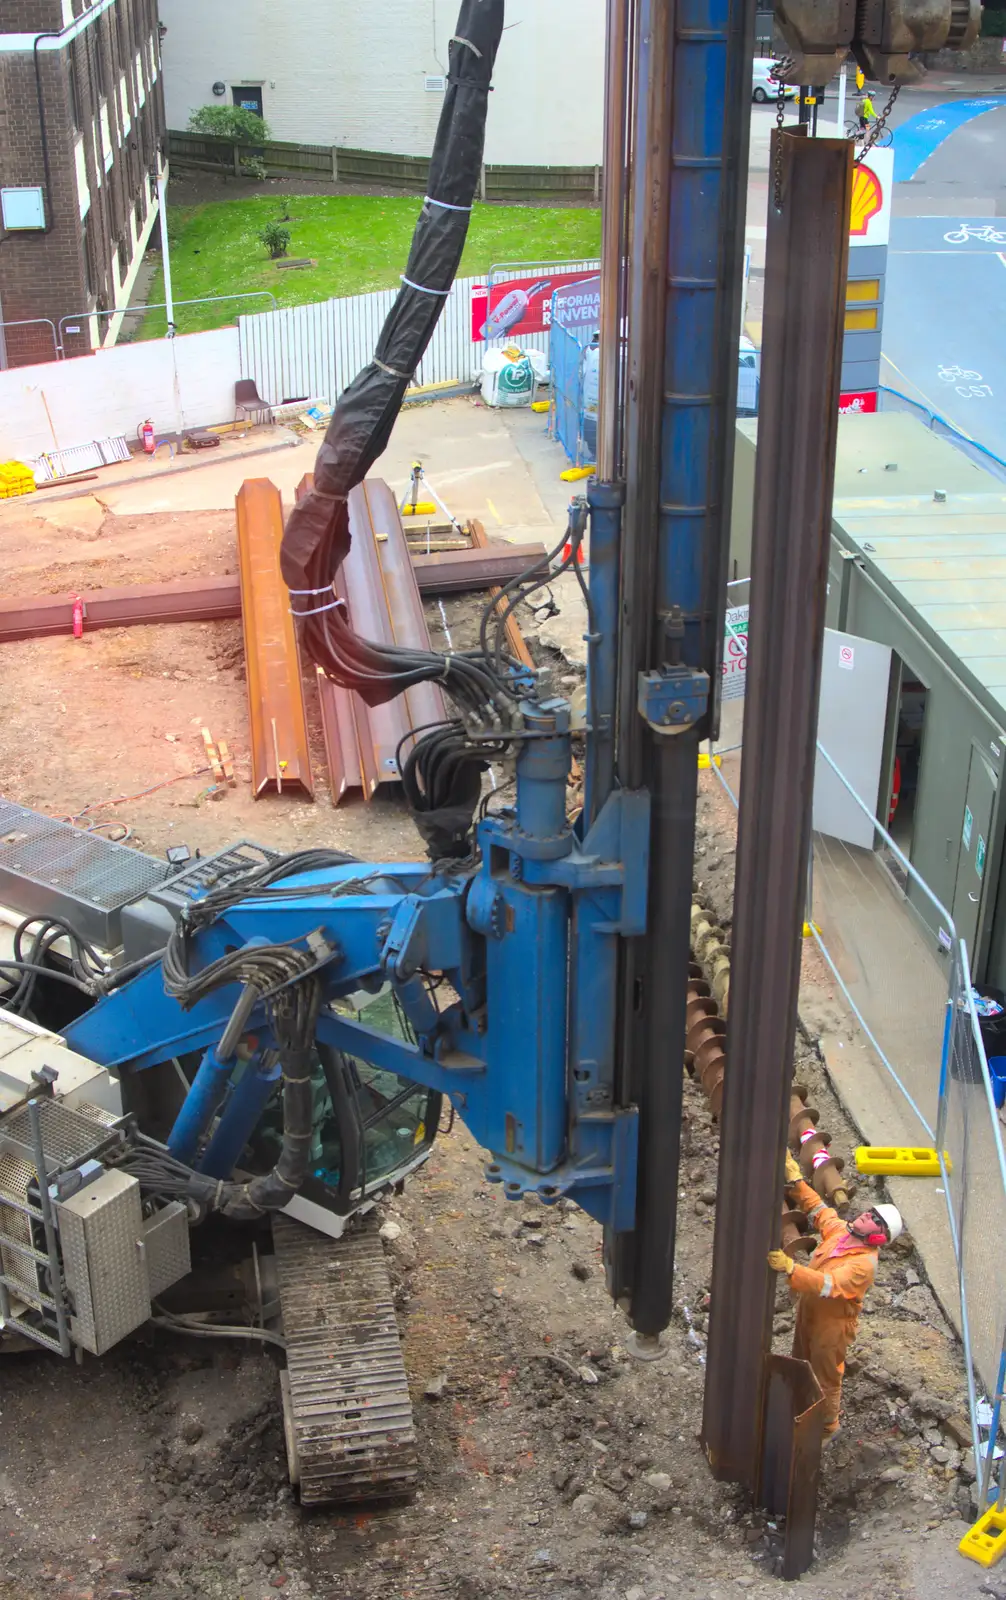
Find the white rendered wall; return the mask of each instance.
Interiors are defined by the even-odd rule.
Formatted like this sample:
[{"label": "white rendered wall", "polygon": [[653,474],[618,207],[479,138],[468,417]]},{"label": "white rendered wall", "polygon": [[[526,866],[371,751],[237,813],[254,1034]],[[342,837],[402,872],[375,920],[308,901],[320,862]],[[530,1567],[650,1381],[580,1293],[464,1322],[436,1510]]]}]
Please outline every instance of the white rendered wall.
[{"label": "white rendered wall", "polygon": [[29,460],[52,450],[71,448],[96,439],[123,434],[132,442],[139,424],[151,417],[159,433],[232,421],[235,413],[234,386],[240,375],[239,335],[236,327],[216,331],[123,345],[85,357],[0,372],[0,429],[4,458]]},{"label": "white rendered wall", "polygon": [[[431,150],[443,96],[425,89],[425,77],[446,74],[449,40],[458,20],[456,0],[268,0],[161,0],[161,17],[168,30],[162,48],[168,127],[184,131],[191,111],[205,104],[231,104],[233,86],[261,86],[266,118],[276,140],[421,155]],[[486,155],[488,164],[594,165],[602,159],[605,0],[509,0],[489,116]],[[214,100],[213,82],[225,83],[227,95]]]}]

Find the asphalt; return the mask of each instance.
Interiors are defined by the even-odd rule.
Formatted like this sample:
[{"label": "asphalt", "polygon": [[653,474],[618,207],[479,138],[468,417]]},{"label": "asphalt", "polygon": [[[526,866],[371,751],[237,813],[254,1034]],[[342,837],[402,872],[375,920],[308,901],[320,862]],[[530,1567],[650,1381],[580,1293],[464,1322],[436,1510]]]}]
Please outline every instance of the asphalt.
[{"label": "asphalt", "polygon": [[[958,216],[895,217],[892,226],[884,320],[882,382],[947,419],[998,456],[1006,457],[1006,217]],[[1006,116],[1003,112],[1003,132],[1006,137]]]}]

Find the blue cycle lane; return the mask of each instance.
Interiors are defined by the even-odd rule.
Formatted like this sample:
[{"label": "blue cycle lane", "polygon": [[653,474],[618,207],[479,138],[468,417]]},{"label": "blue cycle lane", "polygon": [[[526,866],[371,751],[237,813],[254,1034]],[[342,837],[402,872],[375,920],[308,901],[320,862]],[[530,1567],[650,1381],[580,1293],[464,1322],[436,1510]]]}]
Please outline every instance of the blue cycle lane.
[{"label": "blue cycle lane", "polygon": [[971,120],[988,112],[1003,109],[1006,97],[998,95],[945,103],[914,115],[898,126],[894,138],[895,160],[894,177],[896,183],[912,181],[929,159],[952,134]]},{"label": "blue cycle lane", "polygon": [[1006,460],[1006,219],[933,217],[894,217],[892,224],[884,318],[882,383],[921,403]]}]

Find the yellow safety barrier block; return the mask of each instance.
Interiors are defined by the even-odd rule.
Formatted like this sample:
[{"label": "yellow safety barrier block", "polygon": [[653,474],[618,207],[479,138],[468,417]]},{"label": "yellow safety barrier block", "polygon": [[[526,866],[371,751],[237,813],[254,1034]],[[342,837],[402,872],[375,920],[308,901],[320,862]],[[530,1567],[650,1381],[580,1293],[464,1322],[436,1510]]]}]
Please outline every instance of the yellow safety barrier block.
[{"label": "yellow safety barrier block", "polygon": [[[858,1173],[882,1176],[904,1176],[933,1177],[941,1175],[938,1154],[935,1149],[910,1147],[857,1147],[855,1154]],[[949,1159],[945,1154],[945,1159],[949,1168]]]},{"label": "yellow safety barrier block", "polygon": [[562,481],[567,482],[580,481],[590,477],[596,473],[596,465],[592,465],[567,469],[561,472],[560,477]]},{"label": "yellow safety barrier block", "polygon": [[549,411],[551,406],[551,402],[547,400],[542,401],[534,401],[531,405],[531,411],[538,413],[544,413]]},{"label": "yellow safety barrier block", "polygon": [[718,755],[712,756],[704,752],[700,752],[698,758],[698,770],[708,770],[714,765],[718,768],[722,766],[722,758]]},{"label": "yellow safety barrier block", "polygon": [[0,498],[12,498],[36,492],[36,487],[33,472],[26,464],[15,461],[0,463]]},{"label": "yellow safety barrier block", "polygon": [[414,506],[410,501],[401,507],[402,516],[427,516],[436,514],[437,508],[434,502],[419,502]]},{"label": "yellow safety barrier block", "polygon": [[802,938],[811,938],[814,933],[820,936],[820,928],[815,924],[805,920],[802,927]]},{"label": "yellow safety barrier block", "polygon": [[988,1568],[996,1564],[1006,1552],[1006,1512],[1000,1512],[994,1507],[985,1513],[963,1538],[958,1547],[961,1554]]}]

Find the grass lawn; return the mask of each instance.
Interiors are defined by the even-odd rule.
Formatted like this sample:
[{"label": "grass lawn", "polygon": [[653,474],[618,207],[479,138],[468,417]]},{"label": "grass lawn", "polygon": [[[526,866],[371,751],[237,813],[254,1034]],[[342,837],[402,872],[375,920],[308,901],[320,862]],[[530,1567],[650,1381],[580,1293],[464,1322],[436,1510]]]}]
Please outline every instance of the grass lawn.
[{"label": "grass lawn", "polygon": [[[170,210],[169,223],[175,301],[268,289],[282,307],[398,286],[422,201],[417,197],[264,196]],[[496,261],[584,259],[600,254],[601,214],[598,208],[475,205],[459,276],[481,275]],[[232,324],[239,314],[271,309],[268,299],[185,307],[175,315],[179,332],[193,332]],[[291,259],[310,258],[318,263],[312,269],[278,270],[257,235],[266,224],[280,220],[287,210],[292,239],[287,253]],[[158,337],[165,331],[164,313],[151,313],[144,324],[142,337]],[[163,277],[159,270],[146,299],[150,304],[164,301]]]}]

